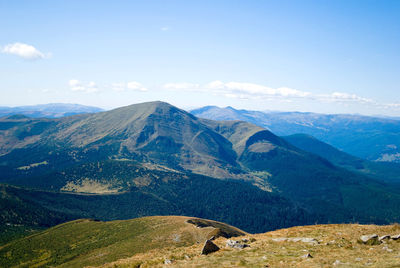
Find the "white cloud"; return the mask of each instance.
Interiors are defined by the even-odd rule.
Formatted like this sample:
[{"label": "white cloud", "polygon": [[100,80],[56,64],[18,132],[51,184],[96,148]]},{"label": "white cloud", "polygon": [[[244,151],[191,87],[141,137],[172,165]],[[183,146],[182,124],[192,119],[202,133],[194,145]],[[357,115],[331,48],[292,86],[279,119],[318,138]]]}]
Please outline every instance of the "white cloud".
[{"label": "white cloud", "polygon": [[135,81],[132,81],[124,83],[126,82],[115,83],[111,84],[111,88],[115,91],[121,92],[130,90],[131,91],[140,91],[144,92],[149,90],[140,83]]},{"label": "white cloud", "polygon": [[160,28],[162,31],[166,31],[170,30],[170,27],[166,26],[164,26]]},{"label": "white cloud", "polygon": [[84,83],[80,81],[75,79],[71,79],[68,84],[69,84],[71,90],[76,92],[80,92],[93,93],[100,91],[99,90],[95,82],[91,81],[86,83]]},{"label": "white cloud", "polygon": [[261,99],[270,101],[275,100],[282,102],[292,102],[296,99],[302,99],[323,102],[333,102],[343,104],[357,104],[372,105],[377,107],[390,108],[400,108],[400,104],[380,104],[374,100],[356,95],[356,94],[340,92],[334,92],[330,94],[316,94],[306,91],[285,87],[273,88],[259,84],[238,82],[224,82],[218,80],[202,85],[191,83],[168,83],[163,85],[163,88],[171,90],[208,93],[223,96],[228,98],[245,99]]},{"label": "white cloud", "polygon": [[225,83],[221,81],[213,81],[209,83],[202,86],[198,84],[186,83],[169,83],[162,86],[167,89],[180,90],[194,91],[203,92],[209,92],[215,94],[222,95],[230,98],[251,99],[256,99],[274,97],[281,97],[279,98],[290,97],[296,98],[303,97],[307,97],[311,95],[311,93],[285,87],[276,88],[272,88],[252,83],[233,82],[229,82]]},{"label": "white cloud", "polygon": [[49,58],[50,54],[46,55],[38,50],[33,46],[26,44],[20,43],[16,42],[18,43],[9,44],[5,45],[1,50],[2,53],[15,55],[28,60],[35,60]]},{"label": "white cloud", "polygon": [[358,96],[359,95],[346,93],[340,92],[333,92],[332,94],[326,95],[318,95],[317,98],[321,100],[333,102],[349,102],[364,103],[375,104],[376,102],[371,99],[366,98]]}]

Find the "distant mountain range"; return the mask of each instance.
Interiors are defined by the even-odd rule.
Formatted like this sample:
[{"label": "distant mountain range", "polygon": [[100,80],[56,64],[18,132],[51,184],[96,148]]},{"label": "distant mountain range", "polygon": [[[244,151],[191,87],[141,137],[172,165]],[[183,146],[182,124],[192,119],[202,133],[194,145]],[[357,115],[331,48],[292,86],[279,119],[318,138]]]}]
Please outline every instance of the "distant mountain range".
[{"label": "distant mountain range", "polygon": [[290,143],[296,144],[293,140],[280,138],[265,128],[243,121],[218,121],[202,119],[164,102],[150,102],[123,107],[109,111],[58,118],[30,118],[18,115],[11,115],[0,119],[0,182],[19,187],[4,185],[0,202],[16,205],[12,214],[2,210],[0,225],[6,230],[24,223],[26,228],[42,228],[42,215],[51,212],[54,224],[63,219],[90,217],[104,220],[121,219],[150,215],[184,215],[215,219],[229,223],[247,231],[259,232],[288,226],[308,224],[318,222],[349,222],[353,221],[382,224],[400,221],[400,188],[394,184],[388,184],[364,173],[345,168],[338,159],[343,158],[352,165],[355,160],[341,155],[330,158],[317,151],[303,150]]},{"label": "distant mountain range", "polygon": [[243,110],[237,110],[231,107],[221,108],[214,106],[207,106],[202,108],[196,109],[191,111],[192,114],[201,118],[205,118],[215,120],[241,120],[249,122],[268,129],[277,135],[284,136],[302,133],[310,135],[339,149],[350,154],[367,160],[393,162],[400,162],[400,120],[386,118],[344,114],[333,115],[312,113],[288,112],[263,112]]},{"label": "distant mountain range", "polygon": [[85,113],[94,113],[98,112],[103,111],[103,109],[95,107],[81,105],[77,104],[59,103],[50,103],[52,104],[35,105],[29,106],[7,107],[0,107],[0,116],[15,115],[23,115],[34,118],[42,117],[49,118],[55,118],[73,115]]}]

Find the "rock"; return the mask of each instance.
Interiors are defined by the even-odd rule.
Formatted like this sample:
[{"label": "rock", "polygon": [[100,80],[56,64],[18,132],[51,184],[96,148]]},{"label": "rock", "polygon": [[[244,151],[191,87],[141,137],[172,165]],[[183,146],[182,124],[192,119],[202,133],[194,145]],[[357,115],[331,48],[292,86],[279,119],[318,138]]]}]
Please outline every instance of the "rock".
[{"label": "rock", "polygon": [[314,244],[319,244],[319,241],[314,238],[304,237],[298,237],[290,238],[283,237],[279,238],[273,238],[272,241],[279,242],[285,241],[294,242],[300,242]]},{"label": "rock", "polygon": [[374,234],[370,235],[362,235],[359,239],[358,241],[363,244],[370,245],[378,245],[382,242],[378,240],[380,239],[379,238],[378,235]]},{"label": "rock", "polygon": [[272,238],[272,241],[279,242],[286,241],[289,239],[287,238]]},{"label": "rock", "polygon": [[384,235],[380,237],[379,236],[379,241],[383,242],[388,240],[392,238],[391,237],[390,235]]},{"label": "rock", "polygon": [[313,244],[315,245],[320,243],[315,239],[314,238],[302,237],[298,237],[296,238],[288,238],[288,241],[297,242],[301,242],[306,243]]},{"label": "rock", "polygon": [[304,243],[318,244],[319,243],[316,239],[312,238],[301,238],[300,241]]},{"label": "rock", "polygon": [[206,241],[203,247],[201,254],[204,255],[205,255],[218,251],[220,248],[216,245],[210,240],[206,240]]},{"label": "rock", "polygon": [[388,252],[393,252],[393,249],[388,248],[388,246],[385,246],[381,249]]},{"label": "rock", "polygon": [[172,264],[172,260],[168,259],[165,259],[164,261],[164,265],[165,264],[167,265]]},{"label": "rock", "polygon": [[393,240],[397,240],[400,239],[400,234],[397,235],[393,236],[391,236],[392,241]]},{"label": "rock", "polygon": [[301,257],[304,258],[306,259],[307,258],[313,258],[313,256],[309,253],[306,254]]},{"label": "rock", "polygon": [[230,240],[231,239],[227,240],[226,245],[228,247],[240,249],[242,249],[246,247],[249,247],[249,245],[241,242],[240,241]]},{"label": "rock", "polygon": [[339,260],[335,260],[335,263],[334,261],[333,266],[336,266],[344,264],[344,263]]}]

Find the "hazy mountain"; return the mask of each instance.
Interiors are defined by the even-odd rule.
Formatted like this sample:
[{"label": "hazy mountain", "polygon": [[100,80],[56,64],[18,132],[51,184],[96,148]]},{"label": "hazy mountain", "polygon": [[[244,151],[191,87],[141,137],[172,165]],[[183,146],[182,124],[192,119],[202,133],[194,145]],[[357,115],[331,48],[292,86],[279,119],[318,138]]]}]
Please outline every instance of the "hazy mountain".
[{"label": "hazy mountain", "polygon": [[[253,124],[241,121],[217,121],[201,119],[164,102],[152,102],[133,105],[95,114],[84,114],[54,119],[36,119],[19,116],[10,116],[0,119],[0,181],[16,185],[54,192],[40,197],[35,202],[44,202],[45,208],[77,215],[89,215],[103,219],[117,219],[159,214],[177,214],[210,218],[227,222],[245,230],[259,231],[313,222],[347,222],[352,221],[382,223],[399,221],[400,193],[398,189],[336,166],[324,158],[300,149],[269,131]],[[60,191],[69,193],[60,198]],[[91,194],[86,197],[79,194]]]},{"label": "hazy mountain", "polygon": [[95,107],[81,105],[77,104],[59,103],[50,103],[52,104],[35,105],[29,106],[7,107],[0,107],[0,116],[15,115],[20,114],[18,115],[23,115],[34,118],[42,117],[49,118],[55,118],[73,115],[85,113],[94,113],[98,112],[103,111],[103,109]]},{"label": "hazy mountain", "polygon": [[335,115],[311,113],[291,112],[262,112],[242,110],[236,110],[231,107],[221,108],[213,106],[209,106],[198,109],[192,110],[191,113],[199,117],[215,120],[244,120],[268,129],[278,135],[283,136],[301,133],[310,135],[352,155],[369,160],[385,161],[396,162],[400,162],[400,121],[388,118],[341,114]]},{"label": "hazy mountain", "polygon": [[351,155],[337,149],[332,146],[306,134],[295,134],[293,135],[281,137],[302,150],[307,151],[320,156],[328,160],[338,166],[370,176],[383,181],[400,184],[400,163],[384,162],[374,162],[365,160]]}]

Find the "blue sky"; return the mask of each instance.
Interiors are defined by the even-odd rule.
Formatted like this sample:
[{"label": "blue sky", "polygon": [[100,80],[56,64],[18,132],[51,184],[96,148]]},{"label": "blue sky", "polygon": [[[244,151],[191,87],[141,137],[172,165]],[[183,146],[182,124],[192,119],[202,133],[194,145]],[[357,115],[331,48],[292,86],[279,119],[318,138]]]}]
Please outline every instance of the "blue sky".
[{"label": "blue sky", "polygon": [[331,113],[350,113],[400,115],[400,95],[398,91],[400,83],[400,1],[167,1],[0,1],[0,105],[10,106],[57,102],[77,103],[110,108],[146,101],[163,100],[183,108],[215,105],[257,110],[292,110]]}]

